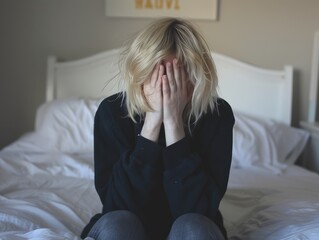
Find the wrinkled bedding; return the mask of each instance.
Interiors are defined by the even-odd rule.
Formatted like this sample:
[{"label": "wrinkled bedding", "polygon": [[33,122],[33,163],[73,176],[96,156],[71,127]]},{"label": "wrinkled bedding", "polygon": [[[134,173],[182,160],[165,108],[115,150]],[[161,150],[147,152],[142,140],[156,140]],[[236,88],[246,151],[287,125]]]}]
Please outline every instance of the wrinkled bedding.
[{"label": "wrinkled bedding", "polygon": [[83,227],[87,223],[94,213],[101,211],[101,206],[93,184],[93,175],[92,154],[71,155],[54,153],[50,154],[10,153],[1,153],[0,156],[0,224],[0,239],[31,239],[39,237],[43,239],[77,239]]},{"label": "wrinkled bedding", "polygon": [[229,234],[231,240],[243,239],[248,240],[258,239],[269,240],[290,240],[319,239],[319,184],[318,186],[319,175],[315,174],[297,166],[290,165],[283,174],[274,174],[264,169],[260,168],[232,169],[231,172],[228,190],[221,204],[221,208]]},{"label": "wrinkled bedding", "polygon": [[[40,106],[36,114],[35,131],[26,134],[0,151],[0,239],[56,239],[78,239],[83,228],[93,215],[101,211],[102,207],[94,187],[93,156],[93,129],[94,115],[100,101],[80,98],[49,101]],[[239,113],[235,113],[236,122],[234,128],[233,157],[228,189],[220,207],[224,217],[224,221],[230,240],[278,240],[319,239],[319,175],[310,172],[294,165],[306,143],[309,135],[305,131],[269,120],[253,118]]]},{"label": "wrinkled bedding", "polygon": [[[93,177],[93,153],[74,154],[52,153],[33,153],[1,151],[0,159],[0,239],[79,239],[80,232],[91,216],[101,210],[101,205],[94,188]],[[299,167],[291,165],[282,174],[276,174],[265,168],[256,167],[238,168],[232,168],[227,192],[221,204],[221,209],[230,240],[269,239],[318,239],[319,233],[319,176]]]}]

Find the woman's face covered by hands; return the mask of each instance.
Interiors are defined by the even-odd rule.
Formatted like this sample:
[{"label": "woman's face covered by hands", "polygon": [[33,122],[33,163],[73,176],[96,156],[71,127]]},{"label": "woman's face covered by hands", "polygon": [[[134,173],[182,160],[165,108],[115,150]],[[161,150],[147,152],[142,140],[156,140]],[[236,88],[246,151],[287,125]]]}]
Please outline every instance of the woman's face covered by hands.
[{"label": "woman's face covered by hands", "polygon": [[177,59],[174,55],[170,55],[157,64],[153,71],[152,75],[150,79],[146,81],[143,87],[144,95],[149,105],[154,111],[154,112],[158,112],[158,116],[161,116],[162,121],[172,121],[172,118],[181,118],[184,109],[186,105],[189,101],[192,95],[193,86],[189,79],[184,67]]}]

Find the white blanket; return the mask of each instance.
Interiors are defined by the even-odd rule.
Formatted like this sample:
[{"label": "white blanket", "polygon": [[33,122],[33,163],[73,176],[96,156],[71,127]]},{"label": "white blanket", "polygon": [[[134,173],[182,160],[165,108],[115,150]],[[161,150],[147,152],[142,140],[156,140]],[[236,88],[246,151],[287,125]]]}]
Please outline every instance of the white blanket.
[{"label": "white blanket", "polygon": [[[93,166],[92,153],[82,154],[66,154],[58,153],[46,154],[42,153],[0,152],[0,239],[79,239],[80,231],[94,214],[100,212],[102,207],[94,187],[93,178]],[[254,239],[273,240],[318,239],[319,233],[319,176],[296,166],[290,166],[284,173],[277,175],[265,169],[260,168],[232,169],[231,172],[228,190],[221,204],[221,209],[230,240],[242,239],[247,240]]]},{"label": "white blanket", "polygon": [[1,165],[0,172],[0,239],[43,239],[77,239],[86,223],[89,221],[92,215],[101,211],[101,205],[94,187],[93,176],[92,154],[73,155],[59,154],[55,153],[51,154],[1,153],[0,158]]},{"label": "white blanket", "polygon": [[258,168],[232,169],[231,172],[228,190],[221,204],[221,208],[229,235],[232,240],[242,239],[247,240],[259,239],[268,240],[304,240],[309,239],[314,240],[319,239],[319,175],[296,166],[291,166],[282,174],[276,175],[264,169]]}]

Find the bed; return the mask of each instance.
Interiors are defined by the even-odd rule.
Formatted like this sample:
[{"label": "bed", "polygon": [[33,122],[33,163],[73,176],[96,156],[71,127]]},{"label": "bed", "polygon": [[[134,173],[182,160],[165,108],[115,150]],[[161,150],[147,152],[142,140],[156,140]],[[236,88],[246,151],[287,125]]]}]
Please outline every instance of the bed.
[{"label": "bed", "polygon": [[[48,57],[46,100],[37,110],[34,131],[27,133],[0,151],[0,239],[78,239],[82,229],[94,214],[101,211],[101,204],[93,184],[93,120],[96,109],[103,98],[120,90],[116,84],[117,64],[120,49],[112,49],[102,53],[76,60],[61,62],[55,57]],[[290,126],[291,122],[293,75],[293,68],[288,65],[279,70],[263,69],[217,53],[213,53],[220,82],[219,95],[228,101],[234,110],[236,121],[234,129],[233,157],[228,189],[220,207],[230,240],[271,239],[275,240],[318,239],[319,233],[319,175],[302,168],[295,164],[308,139],[308,132]]]}]

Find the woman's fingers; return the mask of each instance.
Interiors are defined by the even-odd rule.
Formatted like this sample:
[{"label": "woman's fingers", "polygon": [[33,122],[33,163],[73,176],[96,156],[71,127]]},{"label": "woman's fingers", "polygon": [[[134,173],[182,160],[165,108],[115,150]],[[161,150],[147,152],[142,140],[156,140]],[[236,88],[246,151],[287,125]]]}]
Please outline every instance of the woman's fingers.
[{"label": "woman's fingers", "polygon": [[159,115],[159,118],[161,118],[162,114],[162,77],[165,71],[163,64],[159,63],[154,67],[154,69],[150,77],[143,85],[143,92],[145,99],[147,102],[150,108]]},{"label": "woman's fingers", "polygon": [[170,92],[175,92],[176,90],[176,82],[174,74],[173,67],[171,62],[167,62],[169,63],[166,63],[166,72],[169,85],[170,89]]},{"label": "woman's fingers", "polygon": [[162,78],[164,74],[164,67],[161,63],[159,66],[159,69],[157,79],[155,86],[157,88],[161,88],[162,82]]},{"label": "woman's fingers", "polygon": [[174,59],[173,62],[173,70],[176,84],[177,88],[182,88],[183,86],[183,79],[181,73],[181,65],[180,67],[178,62],[177,59]]},{"label": "woman's fingers", "polygon": [[165,100],[169,97],[171,92],[170,89],[169,81],[167,75],[163,75],[162,80],[162,82],[163,96]]}]

